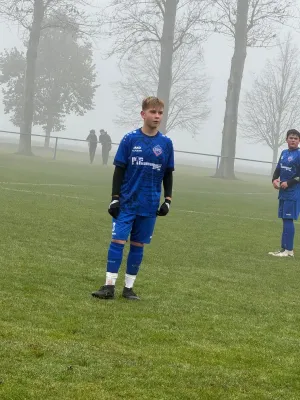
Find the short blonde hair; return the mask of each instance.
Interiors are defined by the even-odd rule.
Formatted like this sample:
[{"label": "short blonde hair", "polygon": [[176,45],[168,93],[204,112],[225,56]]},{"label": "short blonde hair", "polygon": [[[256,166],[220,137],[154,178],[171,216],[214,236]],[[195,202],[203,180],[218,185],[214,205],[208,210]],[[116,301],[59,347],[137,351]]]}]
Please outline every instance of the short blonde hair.
[{"label": "short blonde hair", "polygon": [[148,110],[148,109],[153,107],[154,108],[164,108],[164,102],[158,98],[153,96],[152,96],[144,99],[142,103],[142,110],[144,111]]}]

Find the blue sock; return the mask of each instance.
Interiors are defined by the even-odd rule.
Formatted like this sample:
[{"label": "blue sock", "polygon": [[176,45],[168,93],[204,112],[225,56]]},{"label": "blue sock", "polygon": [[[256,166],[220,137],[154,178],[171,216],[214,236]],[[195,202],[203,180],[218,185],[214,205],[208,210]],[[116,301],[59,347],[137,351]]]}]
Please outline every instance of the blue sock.
[{"label": "blue sock", "polygon": [[123,254],[124,244],[122,244],[111,242],[108,252],[107,265],[107,272],[114,273],[118,273],[119,270],[122,262]]},{"label": "blue sock", "polygon": [[131,275],[137,275],[143,258],[143,255],[144,247],[135,246],[131,244],[130,246],[130,250],[128,255],[127,264],[126,274]]},{"label": "blue sock", "polygon": [[294,238],[295,232],[294,221],[291,219],[283,219],[283,228],[282,239],[281,244],[282,248],[290,251],[293,250],[294,244]]}]

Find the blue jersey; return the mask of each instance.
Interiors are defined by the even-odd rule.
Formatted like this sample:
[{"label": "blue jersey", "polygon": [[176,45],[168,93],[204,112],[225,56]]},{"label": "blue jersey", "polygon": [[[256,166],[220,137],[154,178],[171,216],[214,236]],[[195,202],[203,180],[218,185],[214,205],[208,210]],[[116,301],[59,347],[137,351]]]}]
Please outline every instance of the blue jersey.
[{"label": "blue jersey", "polygon": [[[293,150],[287,149],[282,151],[277,167],[280,169],[280,181],[285,182],[294,178],[300,176],[300,149],[297,148]],[[300,201],[300,184],[298,183],[291,187],[284,189],[280,189],[278,197],[281,200],[287,200]]]},{"label": "blue jersey", "polygon": [[172,140],[159,132],[154,136],[148,136],[143,133],[141,129],[138,129],[126,135],[125,135],[120,144],[114,160],[114,165],[119,166],[126,167],[125,176],[121,187],[120,198],[121,209],[129,213],[144,216],[155,216],[159,206],[162,182],[166,169],[170,169],[174,170],[174,153]]}]

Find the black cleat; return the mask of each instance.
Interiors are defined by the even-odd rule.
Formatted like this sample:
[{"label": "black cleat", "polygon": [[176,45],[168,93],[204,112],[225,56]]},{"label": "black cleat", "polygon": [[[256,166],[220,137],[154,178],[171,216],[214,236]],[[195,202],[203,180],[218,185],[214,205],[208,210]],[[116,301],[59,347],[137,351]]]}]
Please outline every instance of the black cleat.
[{"label": "black cleat", "polygon": [[123,291],[122,296],[123,297],[129,300],[140,300],[140,298],[134,293],[132,288],[128,288],[124,287]]},{"label": "black cleat", "polygon": [[100,288],[100,289],[94,292],[92,292],[92,296],[101,299],[114,299],[115,295],[115,286],[113,285],[105,285],[101,287]]}]

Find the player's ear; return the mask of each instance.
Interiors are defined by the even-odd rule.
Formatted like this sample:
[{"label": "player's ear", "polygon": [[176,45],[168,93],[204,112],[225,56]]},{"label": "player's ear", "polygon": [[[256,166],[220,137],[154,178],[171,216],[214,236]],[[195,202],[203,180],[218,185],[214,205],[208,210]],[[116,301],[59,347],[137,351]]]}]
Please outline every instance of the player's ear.
[{"label": "player's ear", "polygon": [[144,111],[140,111],[142,112],[140,113],[142,118],[145,119],[145,112]]}]

